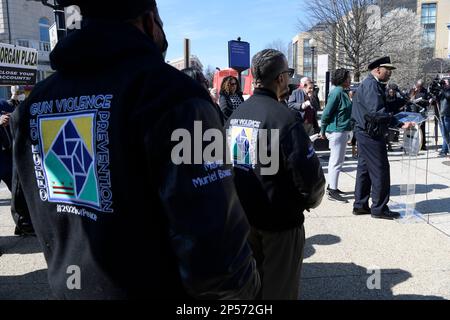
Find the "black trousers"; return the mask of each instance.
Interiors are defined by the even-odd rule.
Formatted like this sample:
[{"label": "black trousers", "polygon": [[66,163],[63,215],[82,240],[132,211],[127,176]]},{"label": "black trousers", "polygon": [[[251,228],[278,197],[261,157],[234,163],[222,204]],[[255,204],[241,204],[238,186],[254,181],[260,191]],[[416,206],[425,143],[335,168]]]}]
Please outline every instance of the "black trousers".
[{"label": "black trousers", "polygon": [[358,131],[356,135],[358,146],[358,162],[355,192],[355,196],[354,209],[369,209],[369,198],[372,197],[372,205],[371,210],[372,214],[380,214],[388,209],[388,205],[390,194],[390,168],[386,146],[386,141],[383,137],[377,138],[372,138],[366,132]]},{"label": "black trousers", "polygon": [[7,186],[10,191],[12,190],[12,155],[10,151],[6,151],[0,150],[0,181],[3,181]]},{"label": "black trousers", "polygon": [[427,122],[423,122],[420,126],[421,132],[422,130],[423,138],[423,143],[421,147],[422,151],[426,146],[426,142],[427,138],[425,124]]}]

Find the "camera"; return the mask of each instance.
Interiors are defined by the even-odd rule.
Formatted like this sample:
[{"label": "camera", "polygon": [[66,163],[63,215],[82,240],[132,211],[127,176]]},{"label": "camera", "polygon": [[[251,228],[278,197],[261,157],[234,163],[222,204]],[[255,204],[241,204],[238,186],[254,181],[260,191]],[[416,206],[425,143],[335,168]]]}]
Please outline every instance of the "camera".
[{"label": "camera", "polygon": [[439,96],[440,96],[443,90],[445,85],[444,81],[438,78],[435,78],[430,85],[428,89],[429,94],[435,99]]}]

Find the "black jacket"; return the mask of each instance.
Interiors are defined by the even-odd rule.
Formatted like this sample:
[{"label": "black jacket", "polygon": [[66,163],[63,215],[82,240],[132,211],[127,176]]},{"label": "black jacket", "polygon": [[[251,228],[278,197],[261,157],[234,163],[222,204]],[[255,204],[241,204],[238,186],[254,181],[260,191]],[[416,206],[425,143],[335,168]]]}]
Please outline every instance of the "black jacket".
[{"label": "black jacket", "polygon": [[[235,108],[232,103],[230,96],[226,94],[221,93],[219,99],[219,106],[222,112],[224,121],[228,120],[232,113],[234,112]],[[236,93],[242,102],[244,102],[244,98],[243,98],[242,94],[238,93]]]},{"label": "black jacket", "polygon": [[[50,285],[57,298],[85,299],[160,298],[253,298],[258,288],[259,280],[247,241],[249,226],[236,194],[232,178],[225,174],[215,180],[205,181],[204,177],[232,171],[230,166],[175,165],[171,159],[171,152],[178,143],[170,140],[175,129],[185,129],[191,134],[194,130],[194,121],[202,121],[203,130],[221,127],[220,120],[207,92],[191,79],[165,63],[153,42],[136,28],[123,22],[93,22],[63,39],[51,54],[51,62],[57,73],[37,85],[29,97],[14,114],[14,159],[18,165],[18,177],[15,181],[15,190],[23,189],[38,237],[44,249]],[[81,271],[81,289],[70,290],[66,285],[73,269],[69,266],[78,266]]]},{"label": "black jacket", "polygon": [[388,107],[386,93],[386,85],[380,82],[370,73],[365,80],[360,84],[353,99],[352,118],[355,124],[355,131],[367,131],[370,124],[368,118],[376,118],[380,122],[384,122],[392,126],[398,126],[399,124],[396,118],[389,112]]},{"label": "black jacket", "polygon": [[[317,207],[321,202],[324,192],[325,178],[319,161],[316,155],[310,140],[305,131],[302,124],[291,110],[283,104],[278,102],[276,97],[272,92],[262,89],[256,89],[253,96],[241,105],[233,114],[226,124],[229,147],[232,152],[235,168],[235,181],[239,196],[251,225],[261,230],[274,231],[281,231],[301,226],[304,221],[303,211],[309,209]],[[275,160],[278,153],[279,164],[278,169],[271,174],[265,174],[262,170],[271,166],[263,163],[255,151],[266,147]],[[261,129],[279,129],[278,145],[274,145],[275,151],[272,147],[270,138],[265,140],[260,137]],[[268,137],[272,137],[276,132],[268,130]]]}]

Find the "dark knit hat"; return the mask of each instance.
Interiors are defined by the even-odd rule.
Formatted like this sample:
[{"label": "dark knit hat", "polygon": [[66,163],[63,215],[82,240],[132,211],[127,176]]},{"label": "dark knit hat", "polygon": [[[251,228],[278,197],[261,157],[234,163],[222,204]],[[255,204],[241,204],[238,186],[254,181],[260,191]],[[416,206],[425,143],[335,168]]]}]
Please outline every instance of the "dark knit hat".
[{"label": "dark knit hat", "polygon": [[156,0],[133,0],[121,1],[99,0],[57,0],[58,4],[65,7],[73,5],[79,6],[81,10],[81,14],[85,17],[90,18],[98,18],[114,20],[126,20],[136,18],[147,11],[156,7]]}]

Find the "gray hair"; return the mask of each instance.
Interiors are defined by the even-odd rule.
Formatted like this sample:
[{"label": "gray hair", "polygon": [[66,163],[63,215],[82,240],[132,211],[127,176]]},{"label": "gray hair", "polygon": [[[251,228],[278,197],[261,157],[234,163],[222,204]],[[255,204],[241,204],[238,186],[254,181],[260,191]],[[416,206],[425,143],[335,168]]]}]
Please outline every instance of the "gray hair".
[{"label": "gray hair", "polygon": [[311,82],[312,82],[311,78],[307,77],[302,77],[304,78],[301,78],[300,82],[303,86],[306,85],[306,83]]},{"label": "gray hair", "polygon": [[285,55],[281,52],[273,49],[266,49],[257,53],[252,59],[252,68],[251,68],[255,83],[256,86],[261,84],[263,85],[267,85],[271,83],[276,79],[279,74],[283,72],[285,67],[284,63],[286,59]]}]

